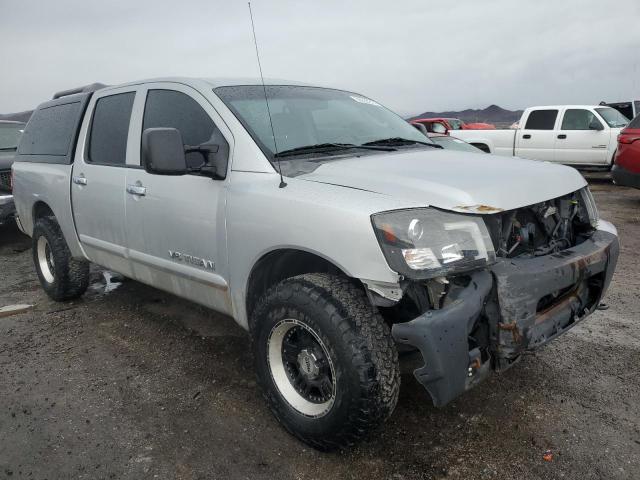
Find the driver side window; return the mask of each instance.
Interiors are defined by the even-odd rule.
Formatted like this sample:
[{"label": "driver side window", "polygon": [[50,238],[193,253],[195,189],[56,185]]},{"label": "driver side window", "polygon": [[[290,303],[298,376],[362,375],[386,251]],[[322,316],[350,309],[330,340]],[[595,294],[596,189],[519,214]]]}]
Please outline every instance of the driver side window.
[{"label": "driver side window", "polygon": [[[149,91],[147,95],[143,120],[143,130],[150,128],[175,128],[179,130],[182,136],[183,144],[191,146],[195,146],[207,143],[226,143],[221,133],[205,110],[191,97],[181,92],[170,90],[157,89]],[[202,154],[198,152],[190,152],[185,155],[188,167],[195,168],[202,166],[205,160]]]},{"label": "driver side window", "polygon": [[565,111],[561,128],[563,130],[589,130],[592,122],[600,123],[592,112],[582,109],[569,109]]}]

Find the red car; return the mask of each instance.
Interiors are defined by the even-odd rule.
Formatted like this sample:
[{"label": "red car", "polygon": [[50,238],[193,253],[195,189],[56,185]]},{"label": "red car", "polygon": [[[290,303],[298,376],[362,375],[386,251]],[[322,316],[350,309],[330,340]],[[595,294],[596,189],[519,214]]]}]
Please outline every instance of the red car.
[{"label": "red car", "polygon": [[618,136],[618,145],[612,170],[612,175],[614,182],[618,185],[640,188],[640,115],[637,115],[621,132]]},{"label": "red car", "polygon": [[441,124],[447,132],[453,130],[478,130],[495,129],[495,125],[484,123],[466,123],[459,119],[455,118],[419,118],[411,121],[412,124],[420,123],[426,127],[428,132],[442,133],[433,129],[434,124]]}]

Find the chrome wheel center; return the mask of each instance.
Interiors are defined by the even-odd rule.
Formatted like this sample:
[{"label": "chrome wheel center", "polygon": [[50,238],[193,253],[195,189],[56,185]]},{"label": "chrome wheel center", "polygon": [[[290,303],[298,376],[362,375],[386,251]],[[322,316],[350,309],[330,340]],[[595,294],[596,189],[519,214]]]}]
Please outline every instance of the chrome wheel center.
[{"label": "chrome wheel center", "polygon": [[309,379],[313,379],[317,377],[320,371],[320,367],[317,358],[314,353],[307,349],[303,349],[298,355],[297,359],[299,368],[302,373]]}]

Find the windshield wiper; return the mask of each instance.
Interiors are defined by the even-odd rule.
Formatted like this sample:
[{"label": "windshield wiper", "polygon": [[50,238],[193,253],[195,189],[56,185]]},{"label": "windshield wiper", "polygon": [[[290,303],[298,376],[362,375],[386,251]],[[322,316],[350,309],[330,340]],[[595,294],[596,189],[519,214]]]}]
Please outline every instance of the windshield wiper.
[{"label": "windshield wiper", "polygon": [[385,146],[397,146],[417,144],[429,146],[430,147],[442,149],[442,146],[431,142],[425,142],[398,137],[393,137],[391,138],[381,139],[369,142],[364,143],[363,145],[368,146],[384,145]]},{"label": "windshield wiper", "polygon": [[16,151],[17,149],[17,147],[2,147],[1,149],[0,147],[0,151]]},{"label": "windshield wiper", "polygon": [[274,157],[282,157],[310,153],[323,153],[334,150],[362,149],[384,151],[395,151],[395,149],[388,146],[359,145],[344,143],[323,143],[319,144],[298,147],[282,151],[274,154]]}]

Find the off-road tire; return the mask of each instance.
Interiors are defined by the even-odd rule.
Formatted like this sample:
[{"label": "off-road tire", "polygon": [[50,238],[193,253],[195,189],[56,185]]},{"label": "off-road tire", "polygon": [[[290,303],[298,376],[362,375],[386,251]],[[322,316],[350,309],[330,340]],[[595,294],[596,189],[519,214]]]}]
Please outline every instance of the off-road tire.
[{"label": "off-road tire", "polygon": [[[87,290],[89,283],[89,262],[73,259],[63,235],[57,222],[53,217],[44,217],[37,220],[34,227],[32,238],[32,255],[38,277],[43,288],[49,297],[56,301],[64,301],[80,297]],[[48,244],[53,262],[49,269],[54,281],[48,281],[40,266],[40,259],[38,249],[38,241],[43,236]]]},{"label": "off-road tire", "polygon": [[[314,273],[289,278],[271,288],[260,300],[251,318],[252,346],[259,385],[270,408],[278,420],[290,433],[314,448],[325,451],[338,449],[354,445],[382,423],[392,414],[397,402],[400,384],[400,374],[397,351],[388,327],[379,313],[368,300],[363,290],[347,278],[328,274]],[[294,319],[310,327],[317,333],[331,358],[335,374],[335,399],[329,411],[320,418],[305,416],[289,404],[274,382],[268,356],[268,345],[272,328],[285,319]]]}]

